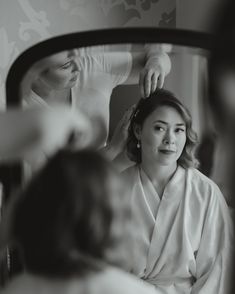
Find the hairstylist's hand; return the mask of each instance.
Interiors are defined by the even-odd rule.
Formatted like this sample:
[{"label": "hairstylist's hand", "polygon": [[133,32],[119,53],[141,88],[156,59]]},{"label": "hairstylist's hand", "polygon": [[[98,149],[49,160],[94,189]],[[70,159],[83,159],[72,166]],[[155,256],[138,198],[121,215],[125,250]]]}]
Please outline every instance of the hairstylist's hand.
[{"label": "hairstylist's hand", "polygon": [[169,57],[167,53],[163,52],[158,52],[149,56],[148,57],[146,63],[143,69],[141,70],[139,78],[139,84],[142,98],[146,98],[152,93],[158,88],[162,88],[163,86],[166,75],[170,72],[171,64],[170,58]]},{"label": "hairstylist's hand", "polygon": [[136,105],[134,104],[125,111],[124,114],[118,123],[113,133],[113,135],[109,143],[104,149],[104,151],[108,158],[112,160],[113,159],[120,153],[124,150],[128,135],[128,130],[130,123],[130,118],[134,110]]}]

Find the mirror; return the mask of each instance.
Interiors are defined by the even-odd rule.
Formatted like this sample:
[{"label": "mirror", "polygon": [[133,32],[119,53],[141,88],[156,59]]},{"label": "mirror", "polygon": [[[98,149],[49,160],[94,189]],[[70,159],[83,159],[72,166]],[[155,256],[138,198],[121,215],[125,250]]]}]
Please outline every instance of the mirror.
[{"label": "mirror", "polygon": [[[39,72],[41,67],[45,67],[50,55],[61,53],[65,50],[71,51],[77,50],[78,58],[86,55],[93,56],[98,53],[110,54],[113,56],[119,52],[123,57],[126,52],[143,55],[143,57],[146,53],[145,46],[165,46],[172,64],[170,73],[165,78],[165,82],[164,87],[175,93],[189,109],[192,113],[194,123],[194,127],[201,137],[203,130],[203,123],[204,115],[201,110],[206,113],[205,105],[201,105],[203,100],[207,94],[207,62],[213,37],[204,33],[192,32],[180,30],[141,28],[139,29],[117,29],[86,32],[70,34],[50,39],[32,47],[24,52],[14,63],[9,72],[6,83],[7,103],[8,106],[18,106],[27,105],[27,99],[22,99],[28,95],[27,91],[30,91],[34,80],[38,78]],[[124,110],[140,99],[140,92],[138,86],[134,85],[138,82],[138,77],[135,77],[135,81],[127,81],[122,85],[124,81],[127,77],[123,76],[123,80],[115,81],[113,85],[108,85],[109,96],[112,92],[110,107],[110,119],[108,109],[100,109],[99,112],[106,112],[106,118],[103,127],[105,129],[101,143],[104,143],[112,134]],[[94,113],[98,111],[97,106],[102,108],[100,103],[96,104],[95,109],[92,107],[86,111]],[[105,86],[107,88],[107,84],[113,83],[107,75],[107,82]],[[119,61],[113,57],[115,61],[117,67]],[[139,72],[143,66],[143,62],[139,68]],[[38,102],[43,104],[43,99]],[[79,107],[81,107],[81,101]]]},{"label": "mirror", "polygon": [[[200,171],[213,178],[213,152],[205,147],[213,141],[214,128],[207,104],[207,83],[208,77],[207,68],[213,36],[202,33],[179,30],[159,29],[116,29],[64,35],[40,43],[25,51],[15,62],[9,72],[6,84],[7,106],[18,106],[26,108],[32,105],[39,105],[43,107],[59,100],[78,108],[84,110],[83,104],[91,97],[96,98],[85,111],[92,117],[96,117],[98,112],[103,119],[100,123],[102,134],[98,144],[102,146],[110,139],[125,110],[138,101],[141,97],[140,88],[138,84],[139,74],[144,65],[143,61],[146,54],[146,46],[157,48],[164,47],[171,61],[171,72],[165,76],[164,87],[173,92],[190,111],[193,119],[193,126],[198,134],[202,147],[197,150],[201,162]],[[77,72],[71,76],[70,86],[65,84],[65,90],[60,84],[54,93],[54,97],[40,98],[39,80],[42,87],[51,87],[55,81],[51,80],[52,85],[46,85],[50,73],[45,74],[50,64],[55,70],[58,64],[65,67],[60,69],[64,76],[70,69],[68,63],[60,64],[61,60],[77,59]],[[140,55],[143,60],[137,71],[136,76],[128,79],[128,69],[130,72],[132,54]],[[95,73],[90,66],[92,60],[96,65],[99,77],[98,81]],[[14,183],[19,177],[19,169],[15,176],[13,167],[11,172],[14,176]],[[92,76],[93,89],[87,84],[92,82],[88,75]],[[114,75],[108,73],[113,70],[110,66],[113,62]],[[80,80],[86,86],[79,87]],[[65,56],[74,53],[76,57]],[[105,60],[105,56],[108,56],[109,64]],[[102,61],[106,68],[101,68]],[[67,90],[71,86],[71,93]],[[84,97],[82,102],[80,98],[74,97]],[[121,76],[117,71],[122,71]],[[111,97],[110,103],[106,102]],[[97,121],[92,125],[97,126]],[[219,183],[221,179],[215,179]],[[119,67],[122,61],[122,68]],[[104,103],[99,103],[103,99]],[[39,78],[44,75],[43,79]],[[85,66],[86,70],[82,70]]]},{"label": "mirror", "polygon": [[[110,139],[125,110],[138,101],[141,96],[140,88],[138,84],[140,72],[144,63],[137,63],[139,71],[132,77],[131,70],[134,64],[134,56],[142,57],[142,62],[146,56],[146,45],[155,48],[164,48],[164,52],[168,55],[171,61],[171,70],[165,77],[164,88],[173,92],[192,114],[193,126],[199,136],[201,147],[198,151],[201,161],[205,160],[202,172],[212,177],[213,155],[211,150],[206,149],[208,139],[214,136],[215,125],[214,125],[206,102],[207,98],[208,78],[207,68],[210,55],[210,36],[198,33],[180,31],[143,29],[128,29],[126,30],[116,30],[68,35],[43,42],[26,51],[15,63],[9,73],[7,81],[7,106],[15,105],[26,108],[36,104],[42,107],[53,107],[53,103],[58,100],[69,105],[73,108],[78,108],[88,114],[93,122],[93,127],[97,128],[95,117],[101,118],[100,130],[102,130],[99,143],[99,148],[103,147]],[[186,279],[182,284],[187,287],[192,280]],[[88,108],[86,103],[92,96],[92,101]],[[8,185],[14,185],[17,183],[12,181]],[[180,247],[180,252],[184,252],[184,248]],[[53,91],[46,91],[53,87]],[[192,257],[198,253],[194,251]],[[162,220],[166,216],[162,215]]]}]

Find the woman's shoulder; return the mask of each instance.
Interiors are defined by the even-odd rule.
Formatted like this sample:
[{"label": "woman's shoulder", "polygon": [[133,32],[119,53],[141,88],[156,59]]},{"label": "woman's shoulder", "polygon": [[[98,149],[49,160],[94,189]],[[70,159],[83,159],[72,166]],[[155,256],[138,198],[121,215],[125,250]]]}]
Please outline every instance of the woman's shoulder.
[{"label": "woman's shoulder", "polygon": [[222,194],[217,184],[211,179],[195,168],[189,168],[187,174],[188,172],[188,176],[193,186],[197,186],[195,187],[200,190],[207,191],[214,195],[222,195]]},{"label": "woman's shoulder", "polygon": [[138,175],[139,171],[139,169],[138,165],[135,164],[135,165],[129,167],[123,171],[121,172],[121,176],[122,176],[124,180],[128,181],[129,184],[130,182],[135,180]]},{"label": "woman's shoulder", "polygon": [[71,294],[84,293],[84,289],[88,290],[89,293],[94,294],[124,294],[122,293],[131,294],[140,294],[144,293],[149,294],[154,294],[155,292],[154,288],[140,280],[136,277],[117,268],[111,267],[107,267],[105,270],[98,273],[95,273],[83,278],[76,278],[65,280],[46,279],[41,277],[28,274],[22,274],[14,278],[9,284],[6,288],[1,291],[1,294],[42,294],[46,293],[55,294],[65,294],[69,293]]},{"label": "woman's shoulder", "polygon": [[137,169],[138,171],[138,166],[139,165],[135,164],[131,166],[122,171],[121,174],[126,175],[130,175],[136,173]]},{"label": "woman's shoulder", "polygon": [[[207,211],[210,206],[213,211],[217,207],[218,211],[223,211],[223,215],[229,215],[228,207],[226,203],[225,198],[217,184],[198,170],[193,168],[189,168],[186,173],[187,174],[186,183],[186,188],[187,194],[190,198],[190,204],[193,210],[196,207],[200,207],[201,211]],[[201,208],[204,207],[204,209]]]},{"label": "woman's shoulder", "polygon": [[[124,294],[122,293],[131,294],[139,294],[141,293],[152,294],[156,293],[154,287],[148,284],[131,274],[117,268],[113,267],[108,267],[105,271],[93,278],[91,281],[94,286],[94,292],[90,291],[90,293],[105,294]],[[89,286],[89,290],[93,290],[90,288]]]},{"label": "woman's shoulder", "polygon": [[207,176],[197,169],[195,168],[188,168],[188,173],[190,177],[191,177],[195,180],[205,184],[208,185],[216,186],[215,182],[214,182]]}]

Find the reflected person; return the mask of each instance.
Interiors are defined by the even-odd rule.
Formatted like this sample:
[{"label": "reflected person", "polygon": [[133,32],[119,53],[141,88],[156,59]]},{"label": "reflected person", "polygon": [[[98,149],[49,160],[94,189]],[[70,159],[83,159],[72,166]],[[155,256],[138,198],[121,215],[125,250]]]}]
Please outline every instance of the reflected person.
[{"label": "reflected person", "polygon": [[171,63],[168,55],[160,45],[156,50],[151,50],[147,47],[148,52],[141,53],[131,52],[99,52],[91,54],[79,55],[79,50],[73,50],[61,52],[48,57],[41,61],[42,68],[41,73],[33,83],[30,95],[24,97],[25,104],[30,105],[35,104],[45,106],[55,101],[64,103],[71,104],[73,108],[82,110],[92,120],[94,127],[99,129],[100,135],[100,141],[97,147],[103,147],[107,139],[109,126],[109,107],[112,90],[119,84],[138,84],[140,77],[140,85],[142,96],[147,96],[158,87],[162,87],[165,77],[169,72],[171,67]]},{"label": "reflected person", "polygon": [[141,235],[138,243],[144,253],[137,259],[132,271],[139,277],[155,286],[159,293],[175,294],[180,293],[218,293],[228,293],[229,279],[231,272],[231,264],[233,232],[229,211],[223,196],[215,183],[196,169],[197,161],[194,156],[194,149],[197,143],[197,136],[192,127],[191,115],[181,102],[169,91],[161,89],[150,95],[149,99],[141,99],[132,115],[127,142],[127,153],[130,159],[136,163],[122,173],[129,183],[130,194],[132,210],[139,223],[138,229]]}]

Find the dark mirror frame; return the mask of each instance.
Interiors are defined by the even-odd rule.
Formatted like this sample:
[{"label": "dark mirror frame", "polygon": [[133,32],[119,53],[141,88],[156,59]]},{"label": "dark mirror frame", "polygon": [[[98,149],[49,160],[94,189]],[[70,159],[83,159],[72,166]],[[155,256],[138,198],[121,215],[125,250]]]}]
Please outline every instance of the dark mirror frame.
[{"label": "dark mirror frame", "polygon": [[[210,34],[206,33],[187,30],[156,28],[117,28],[115,29],[107,29],[73,33],[51,38],[35,45],[24,51],[13,63],[8,73],[6,81],[6,102],[7,108],[12,107],[16,107],[21,105],[20,86],[25,74],[33,64],[43,58],[61,51],[68,50],[72,48],[87,47],[99,45],[132,43],[136,44],[143,43],[169,43],[175,45],[179,45],[204,49],[211,51],[214,37]],[[0,181],[3,181],[5,201],[7,200],[14,188],[21,186],[23,173],[21,163],[16,164],[5,165],[0,165]],[[11,275],[19,270],[18,265],[17,258],[13,253],[11,261]]]},{"label": "dark mirror frame", "polygon": [[52,38],[41,42],[24,51],[15,61],[12,65],[7,76],[6,83],[6,101],[7,107],[20,105],[20,84],[25,74],[33,64],[43,58],[61,51],[68,50],[72,48],[87,47],[99,45],[116,44],[132,43],[136,44],[141,43],[170,43],[174,45],[181,45],[191,47],[196,47],[209,50],[212,48],[213,40],[213,35],[206,33],[187,30],[156,28],[119,28],[115,29],[96,30],[92,31],[82,32],[68,34]]},{"label": "dark mirror frame", "polygon": [[[20,106],[21,102],[20,91],[20,86],[25,74],[34,63],[47,56],[64,50],[68,50],[72,48],[84,47],[100,45],[132,43],[170,43],[174,45],[180,45],[210,50],[212,49],[213,39],[213,35],[206,33],[187,30],[159,28],[117,28],[115,29],[107,29],[73,33],[55,37],[48,39],[37,44],[24,51],[13,63],[8,73],[6,81],[6,102],[7,108]],[[21,176],[22,174],[19,165],[7,165],[7,168],[0,166],[0,180],[3,180],[6,194],[9,195],[13,188],[21,182]]]}]

